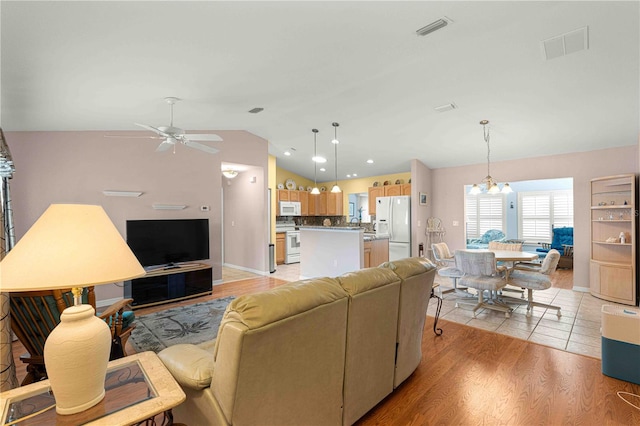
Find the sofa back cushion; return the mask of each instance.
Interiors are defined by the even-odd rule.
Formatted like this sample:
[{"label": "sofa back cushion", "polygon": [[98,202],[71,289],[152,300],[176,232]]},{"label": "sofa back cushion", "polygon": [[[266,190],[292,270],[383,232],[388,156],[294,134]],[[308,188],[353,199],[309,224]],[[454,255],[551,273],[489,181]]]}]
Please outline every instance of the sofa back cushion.
[{"label": "sofa back cushion", "polygon": [[251,424],[339,424],[342,419],[342,398],[347,320],[348,296],[335,279],[321,278],[290,283],[265,292],[238,297],[229,304],[220,326],[214,352],[214,370],[211,387],[228,423],[236,425]]},{"label": "sofa back cushion", "polygon": [[377,268],[368,268],[348,273],[337,278],[340,284],[349,295],[349,307],[347,333],[347,348],[345,366],[343,424],[349,425],[355,422],[393,390],[397,325],[400,285],[400,278],[389,269]]},{"label": "sofa back cushion", "polygon": [[396,369],[394,377],[394,388],[401,384],[417,367],[420,363],[422,358],[421,345],[427,310],[436,270],[436,266],[426,258],[409,258],[385,263],[381,266],[390,269],[401,278],[399,310],[398,315]]}]

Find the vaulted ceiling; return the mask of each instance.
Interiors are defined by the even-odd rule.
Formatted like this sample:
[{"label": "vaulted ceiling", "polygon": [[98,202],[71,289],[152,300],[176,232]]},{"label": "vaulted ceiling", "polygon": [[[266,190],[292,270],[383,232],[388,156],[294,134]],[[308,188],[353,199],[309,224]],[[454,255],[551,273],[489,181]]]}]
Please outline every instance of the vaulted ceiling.
[{"label": "vaulted ceiling", "polygon": [[[325,166],[328,180],[333,177],[333,122],[339,122],[339,178],[355,173],[362,177],[409,170],[410,159],[417,158],[431,169],[486,162],[487,150],[479,120],[490,120],[492,161],[584,151],[639,143],[640,3],[633,1],[533,1],[487,2],[479,1],[231,2],[5,1],[0,2],[1,44],[1,126],[6,131],[54,131],[77,130],[126,131],[134,135],[146,134],[135,122],[156,126],[169,125],[169,109],[163,98],[171,95],[183,99],[175,107],[174,125],[190,131],[247,130],[268,140],[279,166],[312,179],[313,128],[318,128],[318,154],[330,158]],[[586,49],[546,60],[542,41],[587,27]],[[449,25],[426,36],[416,36],[416,30],[445,16]],[[132,138],[131,143],[147,143],[153,152],[157,142]],[[433,108],[452,103],[457,108],[441,113]],[[580,37],[572,37],[567,47],[571,50]],[[265,110],[257,114],[247,112],[256,106]]]}]

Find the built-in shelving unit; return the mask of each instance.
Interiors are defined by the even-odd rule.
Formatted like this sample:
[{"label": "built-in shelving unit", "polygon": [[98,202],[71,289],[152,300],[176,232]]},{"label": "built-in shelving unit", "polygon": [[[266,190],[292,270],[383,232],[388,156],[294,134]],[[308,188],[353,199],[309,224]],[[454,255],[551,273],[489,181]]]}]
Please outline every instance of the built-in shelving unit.
[{"label": "built-in shelving unit", "polygon": [[636,225],[637,221],[636,212],[637,199],[636,186],[636,176],[632,174],[591,179],[591,247],[590,270],[590,291],[594,296],[607,300],[630,305],[638,305],[638,288],[636,276]]}]

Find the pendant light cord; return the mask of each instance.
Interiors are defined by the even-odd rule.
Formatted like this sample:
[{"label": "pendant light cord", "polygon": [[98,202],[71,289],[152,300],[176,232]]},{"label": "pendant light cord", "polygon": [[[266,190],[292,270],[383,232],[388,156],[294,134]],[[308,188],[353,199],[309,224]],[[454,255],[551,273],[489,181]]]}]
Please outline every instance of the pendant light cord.
[{"label": "pendant light cord", "polygon": [[[317,158],[317,137],[318,129],[311,129],[314,134],[314,159]],[[317,164],[315,160],[314,161],[314,188],[317,188]]]},{"label": "pendant light cord", "polygon": [[486,129],[486,124],[487,123],[483,124],[483,129],[484,139],[487,145],[487,175],[490,176],[490,136]]}]

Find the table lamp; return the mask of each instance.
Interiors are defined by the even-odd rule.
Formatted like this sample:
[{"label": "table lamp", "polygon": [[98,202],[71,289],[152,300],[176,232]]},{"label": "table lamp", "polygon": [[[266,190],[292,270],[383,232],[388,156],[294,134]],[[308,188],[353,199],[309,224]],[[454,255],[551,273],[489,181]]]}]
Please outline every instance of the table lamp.
[{"label": "table lamp", "polygon": [[52,204],[0,263],[0,288],[2,292],[44,290],[73,288],[74,305],[62,311],[60,324],[53,330],[45,342],[44,355],[45,365],[55,399],[57,413],[65,415],[81,412],[99,403],[105,395],[104,385],[111,344],[111,333],[108,325],[96,316],[93,306],[81,304],[82,287],[123,281],[144,275],[144,270],[101,206],[68,204]]}]

